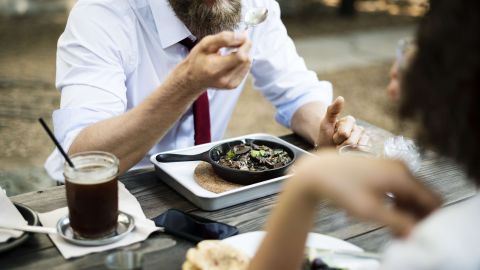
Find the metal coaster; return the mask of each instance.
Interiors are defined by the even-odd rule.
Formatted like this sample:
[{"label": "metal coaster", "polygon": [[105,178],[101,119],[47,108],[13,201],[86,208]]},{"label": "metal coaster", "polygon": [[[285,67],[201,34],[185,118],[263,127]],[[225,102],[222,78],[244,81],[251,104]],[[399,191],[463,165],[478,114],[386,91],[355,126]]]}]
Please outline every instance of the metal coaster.
[{"label": "metal coaster", "polygon": [[135,225],[134,218],[130,215],[126,213],[119,211],[117,228],[114,234],[110,236],[104,238],[96,239],[80,239],[74,236],[73,230],[70,225],[70,221],[68,215],[62,218],[58,221],[57,226],[58,235],[68,242],[78,245],[85,246],[98,246],[110,244],[118,241],[123,238],[127,235],[134,229]]},{"label": "metal coaster", "polygon": [[[36,212],[30,208],[22,204],[18,203],[14,203],[15,206],[23,217],[28,223],[28,225],[37,226],[39,225],[39,220],[38,216]],[[11,239],[4,243],[0,243],[0,253],[14,248],[24,243],[32,234],[33,233],[23,233],[20,237]]]}]

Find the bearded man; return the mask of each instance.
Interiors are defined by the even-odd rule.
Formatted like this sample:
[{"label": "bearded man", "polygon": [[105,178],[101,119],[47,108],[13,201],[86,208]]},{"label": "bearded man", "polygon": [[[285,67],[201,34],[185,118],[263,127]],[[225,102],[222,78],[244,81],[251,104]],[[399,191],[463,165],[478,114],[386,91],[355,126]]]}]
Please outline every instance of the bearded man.
[{"label": "bearded man", "polygon": [[[100,150],[114,153],[120,160],[120,174],[133,167],[146,165],[151,154],[222,139],[226,126],[249,73],[253,76],[256,86],[277,109],[276,120],[315,145],[367,144],[368,137],[351,116],[337,119],[345,101],[339,97],[327,108],[332,100],[331,83],[317,80],[316,74],[308,70],[299,56],[280,18],[280,8],[274,0],[80,0],[71,11],[66,28],[58,41],[56,86],[61,92],[61,107],[53,113],[55,132],[62,145],[70,154],[91,150]],[[245,11],[255,7],[266,7],[269,11],[268,20],[256,27],[243,32],[241,19]],[[54,179],[62,181],[63,159],[56,149],[46,162],[46,169]],[[237,48],[231,53],[222,53],[223,48]]]}]

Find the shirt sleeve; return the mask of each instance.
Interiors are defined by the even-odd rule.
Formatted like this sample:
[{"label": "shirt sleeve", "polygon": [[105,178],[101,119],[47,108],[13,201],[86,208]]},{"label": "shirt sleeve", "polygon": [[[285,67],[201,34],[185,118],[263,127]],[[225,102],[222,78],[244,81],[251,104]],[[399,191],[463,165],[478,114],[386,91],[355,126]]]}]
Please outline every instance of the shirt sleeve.
[{"label": "shirt sleeve", "polygon": [[[124,113],[127,107],[126,88],[126,80],[134,62],[131,55],[132,47],[129,36],[131,34],[124,20],[127,15],[99,1],[87,1],[79,1],[71,12],[64,32],[59,39],[57,47],[57,63],[56,86],[61,94],[61,101],[60,108],[53,113],[53,120],[55,135],[67,152],[77,135],[86,127],[105,119]],[[56,149],[47,160],[45,166],[50,176],[59,181],[63,181],[62,166],[64,160]]]},{"label": "shirt sleeve", "polygon": [[254,31],[258,31],[253,35],[254,49],[252,67],[251,72],[254,78],[254,84],[256,88],[261,90],[266,98],[277,108],[276,120],[283,125],[290,128],[291,124],[291,119],[296,110],[304,104],[315,101],[321,101],[327,105],[331,103],[332,99],[332,86],[330,82],[324,81],[319,81],[315,72],[308,70],[303,59],[298,54],[292,39],[288,36],[287,31],[280,17],[280,9],[277,1],[268,1],[269,5],[269,17],[264,23],[256,27]]}]

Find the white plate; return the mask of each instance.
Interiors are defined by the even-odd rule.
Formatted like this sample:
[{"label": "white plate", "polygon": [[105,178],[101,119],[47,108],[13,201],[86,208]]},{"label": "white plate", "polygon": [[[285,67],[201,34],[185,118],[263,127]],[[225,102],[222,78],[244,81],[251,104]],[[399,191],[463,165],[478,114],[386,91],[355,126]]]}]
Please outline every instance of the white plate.
[{"label": "white plate", "polygon": [[[252,257],[254,256],[259,246],[265,235],[265,231],[257,231],[237,235],[223,240],[223,242],[227,243],[236,248],[242,251],[246,254]],[[307,240],[306,246],[308,247],[322,249],[340,250],[353,251],[363,251],[363,249],[345,241],[332,237],[315,233],[310,233]],[[365,259],[352,257],[334,255],[327,258],[323,258],[330,266],[334,266],[342,268],[346,268],[349,270],[369,270],[378,269],[380,265],[378,261],[371,259]]]}]

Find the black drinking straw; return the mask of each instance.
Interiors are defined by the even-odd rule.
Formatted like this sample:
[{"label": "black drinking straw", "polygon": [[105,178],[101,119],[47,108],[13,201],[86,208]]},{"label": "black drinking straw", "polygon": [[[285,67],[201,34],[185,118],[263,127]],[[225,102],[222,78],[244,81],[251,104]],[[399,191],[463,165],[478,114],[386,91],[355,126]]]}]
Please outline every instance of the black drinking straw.
[{"label": "black drinking straw", "polygon": [[54,143],[69,165],[70,167],[75,168],[74,164],[73,163],[64,150],[56,138],[43,119],[44,118],[39,118],[38,120]]}]

